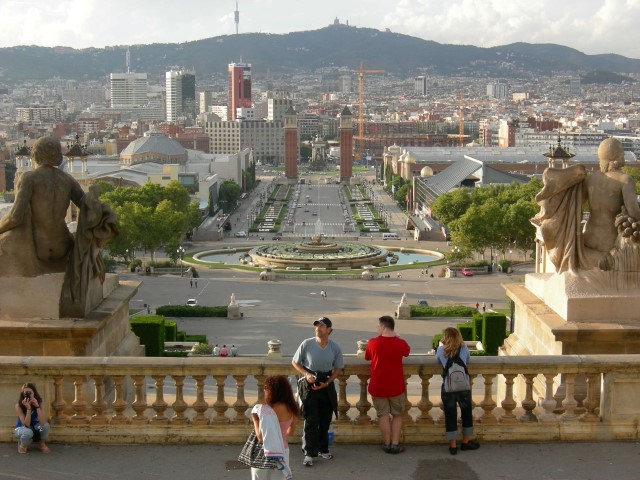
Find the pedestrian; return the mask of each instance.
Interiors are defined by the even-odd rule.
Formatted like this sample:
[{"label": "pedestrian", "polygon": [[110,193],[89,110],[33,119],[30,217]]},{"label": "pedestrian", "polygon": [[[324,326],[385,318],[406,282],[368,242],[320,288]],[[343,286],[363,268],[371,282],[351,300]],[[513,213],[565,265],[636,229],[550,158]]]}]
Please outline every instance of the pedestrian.
[{"label": "pedestrian", "polygon": [[198,288],[198,281],[196,278],[194,282],[195,284],[195,288]]},{"label": "pedestrian", "polygon": [[327,296],[327,294],[325,290],[321,290],[320,294],[322,299],[325,300],[326,300]]},{"label": "pedestrian", "polygon": [[[452,392],[445,392],[444,380],[442,383],[441,396],[445,419],[445,435],[449,443],[449,452],[453,455],[457,455],[457,406],[460,406],[462,425],[462,441],[461,450],[474,450],[479,448],[479,443],[469,439],[473,432],[473,424],[471,390]],[[436,360],[443,366],[443,381],[445,377],[445,372],[449,359],[456,358],[462,361],[466,367],[470,358],[470,352],[463,340],[460,332],[455,327],[449,327],[444,330],[444,334],[436,353]]]},{"label": "pedestrian", "polygon": [[233,357],[237,357],[238,352],[237,351],[237,347],[234,345],[232,345],[229,351],[230,356]]},{"label": "pedestrian", "polygon": [[220,357],[228,357],[229,353],[228,348],[227,350],[226,344],[223,344],[223,346],[220,350]]},{"label": "pedestrian", "polygon": [[404,411],[406,392],[406,386],[402,363],[404,357],[409,357],[410,347],[407,342],[395,333],[395,322],[392,317],[385,315],[378,318],[378,336],[369,340],[366,347],[365,360],[371,361],[370,372],[370,379],[368,389],[378,416],[378,423],[383,439],[382,449],[387,453],[398,454],[404,452],[404,447],[400,446],[400,437],[402,425],[402,415]]},{"label": "pedestrian", "polygon": [[287,436],[295,434],[296,420],[300,413],[290,384],[286,376],[279,375],[277,376],[269,376],[265,379],[264,388],[264,403],[255,405],[252,410],[252,417],[255,433],[258,439],[264,442],[264,449],[273,451],[272,446],[278,450],[282,447],[282,456],[277,469],[263,469],[251,468],[251,480],[269,480],[277,478],[286,478],[287,473],[291,474]]},{"label": "pedestrian", "polygon": [[45,442],[49,432],[49,425],[46,421],[47,417],[46,406],[44,402],[33,383],[26,383],[21,387],[18,401],[15,406],[15,410],[18,418],[13,434],[14,440],[18,440],[18,451],[21,455],[27,453],[27,449],[34,439],[37,443],[41,452],[46,454],[51,453]]},{"label": "pedestrian", "polygon": [[486,304],[484,301],[482,304],[482,310],[484,314],[486,310]]},{"label": "pedestrian", "polygon": [[476,302],[475,306],[478,311],[480,306],[479,302]]},{"label": "pedestrian", "polygon": [[299,382],[299,393],[305,394],[306,398],[302,403],[304,422],[302,442],[302,448],[304,455],[303,466],[313,467],[314,458],[332,459],[333,455],[329,450],[329,430],[331,422],[332,413],[337,414],[337,393],[334,382],[344,367],[344,360],[340,346],[328,338],[332,332],[332,321],[326,317],[321,317],[313,323],[315,330],[315,337],[304,339],[293,356],[292,365],[302,377]]},{"label": "pedestrian", "polygon": [[193,279],[190,279],[190,288],[193,288]]},{"label": "pedestrian", "polygon": [[220,350],[221,350],[218,344],[215,344],[215,345],[212,351],[213,356],[218,357],[216,356],[220,356]]}]

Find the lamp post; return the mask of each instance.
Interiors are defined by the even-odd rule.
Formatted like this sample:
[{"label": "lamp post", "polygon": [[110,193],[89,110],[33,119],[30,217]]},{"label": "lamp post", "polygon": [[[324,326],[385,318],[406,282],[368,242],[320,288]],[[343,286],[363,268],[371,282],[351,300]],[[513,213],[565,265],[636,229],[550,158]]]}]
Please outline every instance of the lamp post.
[{"label": "lamp post", "polygon": [[183,258],[185,251],[185,249],[181,246],[177,249],[177,253],[180,259],[181,267],[181,277],[185,276],[184,275],[184,269]]},{"label": "lamp post", "polygon": [[248,236],[251,229],[251,214],[249,213],[247,213],[247,236]]}]

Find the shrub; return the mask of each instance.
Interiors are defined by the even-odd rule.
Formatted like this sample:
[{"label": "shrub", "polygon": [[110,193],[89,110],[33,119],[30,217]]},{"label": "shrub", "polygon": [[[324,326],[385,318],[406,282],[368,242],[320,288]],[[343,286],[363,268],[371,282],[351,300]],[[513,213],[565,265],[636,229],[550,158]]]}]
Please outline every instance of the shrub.
[{"label": "shrub", "polygon": [[443,336],[443,334],[435,334],[432,341],[432,347],[434,351],[438,349],[439,343]]},{"label": "shrub", "polygon": [[175,342],[177,337],[177,322],[173,321],[165,321],[165,341],[168,342]]},{"label": "shrub", "polygon": [[486,313],[482,316],[484,317],[482,335],[482,341],[484,348],[488,355],[498,355],[498,350],[502,345],[507,335],[506,326],[506,317],[504,314],[492,313]]},{"label": "shrub", "polygon": [[163,356],[165,337],[165,332],[164,317],[160,315],[139,315],[130,320],[130,325],[133,332],[140,338],[140,343],[145,345],[145,355],[148,357],[159,357]]},{"label": "shrub", "polygon": [[222,306],[211,307],[201,306],[195,306],[193,307],[181,305],[167,305],[156,308],[157,314],[169,317],[222,317],[226,318],[228,315],[228,306]]},{"label": "shrub", "polygon": [[456,325],[456,327],[461,333],[463,340],[467,341],[471,341],[474,340],[474,327],[472,323],[467,323],[465,324],[460,324]]},{"label": "shrub", "polygon": [[186,337],[186,333],[183,331],[177,331],[176,337],[176,341],[179,342],[184,342]]},{"label": "shrub", "polygon": [[436,306],[436,307],[416,305],[411,305],[411,317],[471,317],[476,312],[475,308],[467,306]]},{"label": "shrub", "polygon": [[511,261],[504,259],[502,261],[501,259],[498,263],[500,266],[502,271],[507,273],[512,264]]},{"label": "shrub", "polygon": [[204,355],[208,355],[212,354],[213,350],[213,346],[207,343],[198,343],[193,347],[192,352],[193,354]]},{"label": "shrub", "polygon": [[472,322],[474,326],[474,335],[473,339],[476,341],[482,341],[483,321],[483,316],[479,313],[475,312],[473,315]]},{"label": "shrub", "polygon": [[206,335],[198,334],[191,335],[187,334],[186,336],[185,334],[185,342],[197,342],[202,344],[206,344],[208,343]]}]

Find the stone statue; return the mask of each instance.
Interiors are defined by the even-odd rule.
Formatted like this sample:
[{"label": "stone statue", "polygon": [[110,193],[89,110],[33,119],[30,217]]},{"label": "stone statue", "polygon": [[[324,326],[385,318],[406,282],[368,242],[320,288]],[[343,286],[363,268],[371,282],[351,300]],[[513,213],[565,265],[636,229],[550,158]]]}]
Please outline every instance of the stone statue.
[{"label": "stone statue", "polygon": [[[621,143],[614,138],[604,139],[599,148],[600,171],[588,176],[583,165],[575,165],[564,169],[548,168],[543,175],[544,187],[535,198],[542,209],[532,220],[545,244],[549,257],[558,272],[595,269],[614,270],[612,258],[618,254],[621,248],[640,235],[632,232],[639,230],[640,210],[635,193],[635,185],[633,179],[619,170],[624,164],[624,151]],[[585,201],[589,203],[590,216],[583,230],[581,225],[582,219],[582,205]]]},{"label": "stone statue", "polygon": [[[86,195],[76,180],[70,175],[57,168],[61,164],[62,156],[60,142],[52,137],[42,137],[33,145],[32,156],[36,169],[22,174],[16,187],[16,200],[11,210],[0,222],[0,277],[36,277],[40,275],[65,272],[64,283],[60,298],[60,312],[66,316],[76,316],[83,317],[86,312],[86,298],[90,283],[95,277],[103,283],[105,275],[100,249],[107,241],[117,235],[115,215],[108,206],[99,202],[99,188],[93,185]],[[66,214],[71,202],[79,208],[75,239],[67,227]]]},{"label": "stone statue", "polygon": [[229,305],[232,306],[236,306],[237,304],[236,298],[234,293],[232,293],[230,298],[230,302]]},{"label": "stone statue", "polygon": [[400,305],[406,305],[408,304],[408,300],[406,294],[407,293],[403,293],[403,294],[400,301]]}]

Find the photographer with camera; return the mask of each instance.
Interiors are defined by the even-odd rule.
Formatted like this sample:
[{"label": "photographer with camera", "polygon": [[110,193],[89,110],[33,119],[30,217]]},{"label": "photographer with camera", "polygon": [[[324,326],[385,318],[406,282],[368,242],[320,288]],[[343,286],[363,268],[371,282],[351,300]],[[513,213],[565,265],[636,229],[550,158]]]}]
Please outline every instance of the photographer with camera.
[{"label": "photographer with camera", "polygon": [[50,453],[50,449],[46,445],[45,440],[48,436],[49,430],[49,425],[46,421],[47,417],[42,399],[33,383],[26,383],[21,388],[19,399],[15,406],[18,419],[13,435],[14,439],[18,441],[18,452],[22,454],[27,453],[27,449],[34,439],[37,443],[42,453]]},{"label": "photographer with camera", "polygon": [[313,323],[315,330],[315,337],[305,339],[300,345],[294,355],[292,365],[306,381],[308,389],[302,407],[302,411],[304,418],[304,428],[302,440],[302,448],[305,455],[303,466],[313,467],[313,459],[319,456],[325,459],[332,459],[333,455],[329,451],[329,431],[332,413],[337,414],[337,393],[334,382],[344,367],[343,354],[338,344],[329,339],[332,329],[332,321],[326,317],[321,317]]}]

